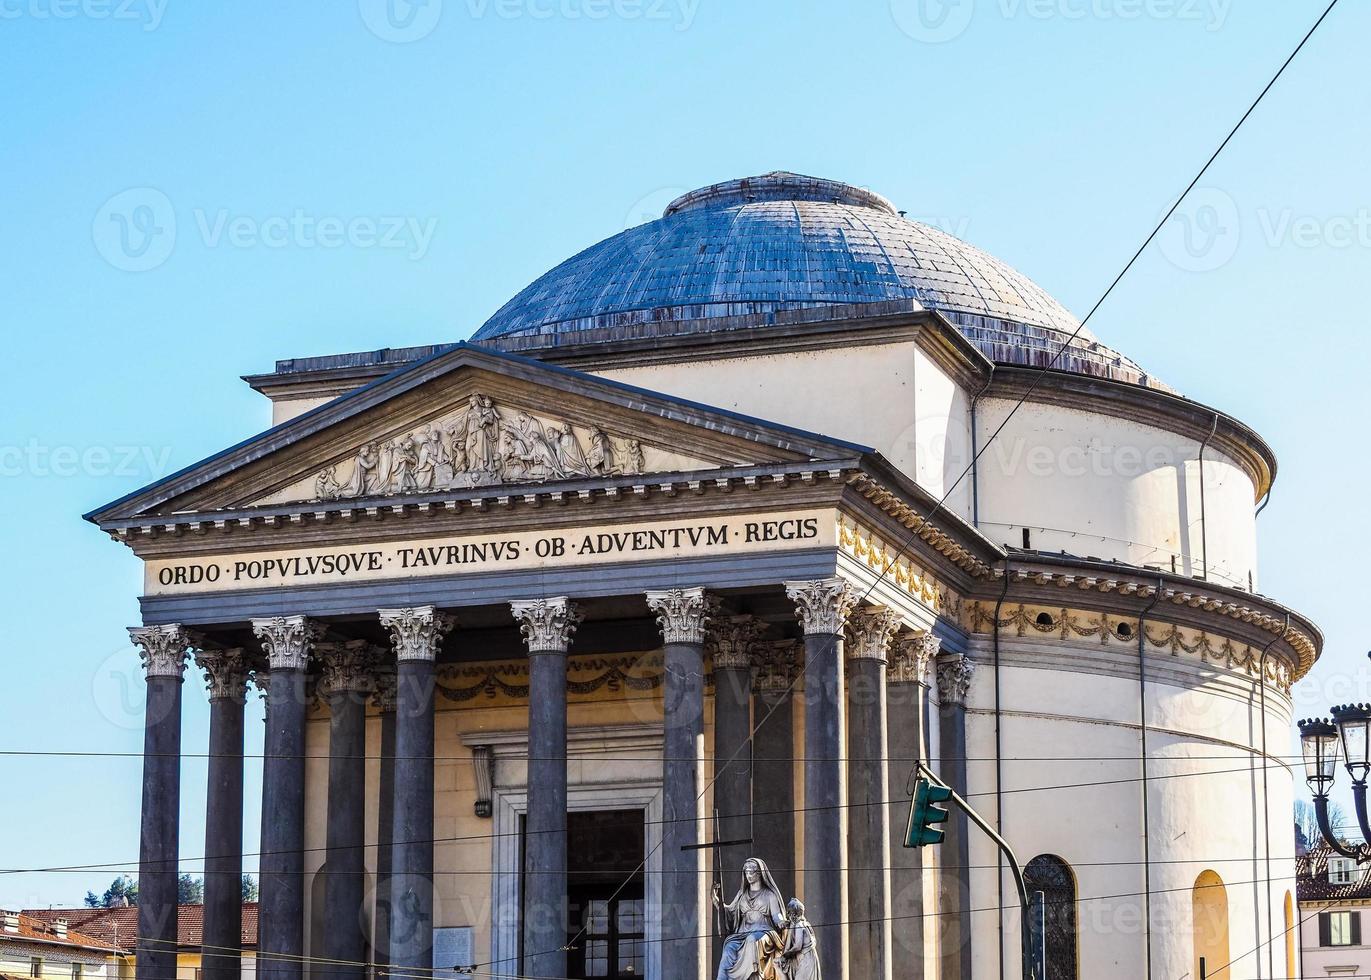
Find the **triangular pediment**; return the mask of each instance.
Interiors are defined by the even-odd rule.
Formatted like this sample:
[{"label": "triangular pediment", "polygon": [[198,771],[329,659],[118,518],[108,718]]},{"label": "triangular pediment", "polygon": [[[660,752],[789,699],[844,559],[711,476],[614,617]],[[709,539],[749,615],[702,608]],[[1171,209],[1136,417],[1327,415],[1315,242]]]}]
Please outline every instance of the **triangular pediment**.
[{"label": "triangular pediment", "polygon": [[429,494],[702,471],[729,467],[848,457],[865,451],[862,447],[515,356],[462,344],[335,400],[87,516],[98,522],[143,516],[198,513],[316,502],[332,505]]}]

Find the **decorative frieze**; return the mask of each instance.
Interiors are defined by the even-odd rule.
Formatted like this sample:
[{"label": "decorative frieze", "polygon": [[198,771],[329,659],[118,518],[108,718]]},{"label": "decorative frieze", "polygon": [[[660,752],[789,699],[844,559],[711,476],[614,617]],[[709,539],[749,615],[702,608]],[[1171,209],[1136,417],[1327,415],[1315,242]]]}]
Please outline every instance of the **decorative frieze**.
[{"label": "decorative frieze", "polygon": [[394,609],[383,609],[378,611],[380,623],[390,631],[397,662],[414,661],[435,661],[444,637],[457,624],[454,616],[440,612],[433,606]]},{"label": "decorative frieze", "polygon": [[703,588],[692,588],[646,592],[647,607],[655,614],[665,644],[678,643],[700,644],[704,642],[706,625],[711,619],[711,606]]},{"label": "decorative frieze", "polygon": [[204,671],[209,700],[231,699],[241,703],[246,699],[246,688],[250,671],[249,661],[243,649],[239,648],[212,650],[198,650],[195,654],[195,662]]},{"label": "decorative frieze", "polygon": [[835,577],[827,579],[785,583],[786,594],[796,605],[799,618],[806,634],[842,634],[849,613],[858,598],[845,580]]},{"label": "decorative frieze", "polygon": [[[480,487],[513,483],[536,483],[581,477],[636,476],[648,469],[647,451],[639,438],[610,436],[599,424],[583,426],[496,404],[490,396],[472,393],[464,407],[391,439],[369,441],[359,447],[349,458],[320,469],[313,480],[313,498],[322,501]],[[661,471],[705,469],[715,464],[656,449]]]},{"label": "decorative frieze", "polygon": [[723,616],[711,624],[707,641],[714,670],[725,669],[750,670],[753,664],[753,650],[766,632],[766,624],[751,615]]},{"label": "decorative frieze", "polygon": [[315,654],[321,670],[319,693],[323,698],[342,693],[369,694],[374,692],[376,669],[381,661],[380,651],[367,640],[351,640],[344,642],[322,642],[315,645]]},{"label": "decorative frieze", "polygon": [[259,639],[268,658],[269,670],[306,669],[312,646],[324,635],[324,628],[321,623],[303,616],[291,616],[251,620],[253,634]]},{"label": "decorative frieze", "polygon": [[893,643],[887,670],[887,681],[892,684],[911,683],[925,684],[931,668],[940,651],[941,640],[930,632],[898,635]]},{"label": "decorative frieze", "polygon": [[147,677],[173,677],[179,680],[183,678],[190,647],[194,644],[194,636],[179,623],[129,628],[128,632],[132,641],[138,648]]},{"label": "decorative frieze", "polygon": [[510,602],[512,613],[519,624],[520,632],[530,653],[560,652],[565,653],[569,646],[571,636],[583,618],[581,611],[567,596]]},{"label": "decorative frieze", "polygon": [[860,608],[848,617],[848,641],[845,652],[849,661],[870,660],[886,663],[890,645],[901,623],[899,612],[887,607],[872,606]]},{"label": "decorative frieze", "polygon": [[[642,654],[567,658],[567,690],[569,698],[604,698],[601,692],[651,695],[661,687],[663,680],[663,661],[659,651]],[[477,698],[523,700],[529,696],[529,664],[526,660],[492,663],[466,664],[447,664],[439,667],[437,693],[448,701],[463,703]]]},{"label": "decorative frieze", "polygon": [[902,549],[892,545],[870,529],[858,524],[844,515],[839,515],[838,547],[856,561],[882,576],[889,583],[934,611],[956,619],[960,617],[961,598],[927,570],[911,559],[907,548]]},{"label": "decorative frieze", "polygon": [[939,658],[936,667],[936,679],[940,702],[944,705],[964,706],[972,682],[975,669],[975,663],[964,655],[955,654]]}]

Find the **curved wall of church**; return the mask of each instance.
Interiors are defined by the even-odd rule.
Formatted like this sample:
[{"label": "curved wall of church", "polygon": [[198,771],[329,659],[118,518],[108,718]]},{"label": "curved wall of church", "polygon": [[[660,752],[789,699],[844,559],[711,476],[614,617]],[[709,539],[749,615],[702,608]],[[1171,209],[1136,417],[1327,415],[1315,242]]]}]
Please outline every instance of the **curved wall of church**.
[{"label": "curved wall of church", "polygon": [[[1289,829],[1294,777],[1282,761],[1268,766],[1264,787],[1258,679],[1244,670],[1219,668],[1191,654],[1148,649],[1146,694],[1150,884],[1145,885],[1137,652],[1135,644],[1001,634],[1000,737],[1003,752],[1002,795],[996,796],[994,639],[977,633],[968,652],[979,663],[968,701],[968,779],[972,804],[992,820],[1002,806],[1001,826],[1022,864],[1046,854],[1067,862],[1076,881],[1079,977],[1141,977],[1144,894],[1150,887],[1153,977],[1180,977],[1192,974],[1193,888],[1199,875],[1214,871],[1224,883],[1232,955],[1239,958],[1272,934],[1266,920],[1268,895],[1275,934],[1280,934],[1284,888],[1294,873]],[[970,871],[975,975],[997,975],[996,851],[982,836],[972,833]],[[1276,681],[1267,685],[1266,725],[1269,757],[1289,756],[1290,701]],[[1260,975],[1251,954],[1221,976],[1270,976],[1263,946]],[[1017,964],[1017,908],[1005,915],[1007,963]],[[1005,874],[1005,905],[1016,903],[1013,881]],[[1266,865],[1266,836],[1269,832],[1271,865]]]}]

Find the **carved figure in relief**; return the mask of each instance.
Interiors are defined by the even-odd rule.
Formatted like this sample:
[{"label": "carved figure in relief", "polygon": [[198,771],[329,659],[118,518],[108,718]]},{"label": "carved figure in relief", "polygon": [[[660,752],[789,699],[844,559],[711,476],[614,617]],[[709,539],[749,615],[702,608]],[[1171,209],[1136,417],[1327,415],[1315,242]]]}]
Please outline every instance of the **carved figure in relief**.
[{"label": "carved figure in relief", "polygon": [[450,454],[451,467],[454,475],[465,473],[469,468],[468,460],[465,443],[465,415],[459,417],[448,426],[447,433],[451,447]]},{"label": "carved figure in relief", "polygon": [[378,462],[376,444],[368,443],[360,448],[354,460],[352,478],[346,487],[342,488],[342,494],[351,497],[359,497],[377,492],[376,473]]},{"label": "carved figure in relief", "polygon": [[504,433],[506,450],[502,457],[508,465],[505,475],[506,479],[542,480],[562,475],[556,449],[540,422],[525,412],[519,412],[514,426],[504,426]]},{"label": "carved figure in relief", "polygon": [[441,429],[425,425],[418,440],[417,457],[414,473],[416,486],[421,490],[449,488],[453,479],[453,472],[450,455],[443,441]]},{"label": "carved figure in relief", "polygon": [[590,474],[582,445],[571,423],[567,422],[555,432],[554,441],[556,446],[559,469],[566,475],[580,476]]},{"label": "carved figure in relief", "polygon": [[627,439],[622,469],[623,475],[640,475],[644,469],[644,453],[640,442],[636,439]]},{"label": "carved figure in relief", "polygon": [[337,463],[320,471],[316,479],[316,495],[319,500],[336,500],[347,489],[339,483],[336,472]]},{"label": "carved figure in relief", "polygon": [[497,460],[499,441],[500,415],[489,396],[473,394],[469,401],[465,422],[465,450],[469,469],[493,477],[497,472]]},{"label": "carved figure in relief", "polygon": [[589,472],[598,475],[609,475],[615,472],[615,453],[612,441],[600,427],[595,426],[590,429],[590,448],[586,455],[586,461]]},{"label": "carved figure in relief", "polygon": [[391,454],[390,489],[395,492],[413,492],[419,490],[415,473],[418,463],[417,449],[414,438],[409,435],[404,435],[391,444]]},{"label": "carved figure in relief", "polygon": [[781,931],[787,923],[784,900],[764,861],[753,856],[744,863],[742,883],[733,900],[725,903],[718,885],[714,886],[712,897],[714,904],[726,913],[731,932],[724,943],[716,980],[770,980],[776,976],[777,961],[782,947]]}]

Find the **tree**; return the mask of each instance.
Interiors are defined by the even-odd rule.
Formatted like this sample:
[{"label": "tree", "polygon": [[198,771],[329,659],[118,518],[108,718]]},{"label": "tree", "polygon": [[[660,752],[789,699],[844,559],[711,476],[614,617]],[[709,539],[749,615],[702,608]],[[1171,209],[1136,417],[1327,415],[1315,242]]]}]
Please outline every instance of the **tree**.
[{"label": "tree", "polygon": [[257,881],[250,875],[246,873],[242,875],[242,893],[241,898],[244,903],[253,903],[258,901],[259,891]]},{"label": "tree", "polygon": [[[1309,800],[1295,800],[1294,809],[1295,826],[1297,842],[1301,837],[1309,848],[1316,846],[1322,841],[1322,834],[1319,828],[1315,808]],[[1333,831],[1341,841],[1346,838],[1345,832],[1347,825],[1345,811],[1339,804],[1330,800],[1328,804],[1329,822]]]},{"label": "tree", "polygon": [[203,904],[203,879],[193,877],[189,874],[181,874],[178,880],[178,893],[177,898],[178,904]]},{"label": "tree", "polygon": [[113,881],[101,896],[88,890],[84,900],[86,906],[92,908],[109,908],[126,904],[137,905],[138,886],[137,881],[126,875],[122,875]]}]

